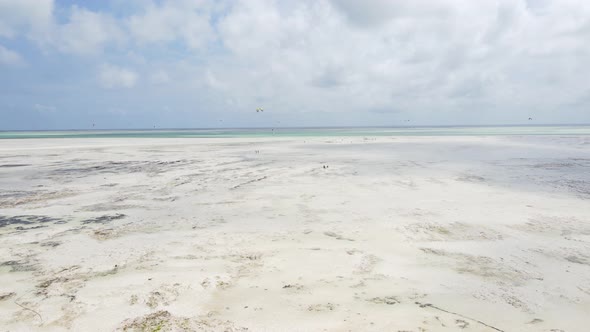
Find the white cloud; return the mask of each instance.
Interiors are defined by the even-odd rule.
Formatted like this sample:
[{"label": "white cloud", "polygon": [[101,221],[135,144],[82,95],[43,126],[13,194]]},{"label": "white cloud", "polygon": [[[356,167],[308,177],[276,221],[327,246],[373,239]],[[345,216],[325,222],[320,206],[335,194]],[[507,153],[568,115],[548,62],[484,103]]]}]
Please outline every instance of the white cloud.
[{"label": "white cloud", "polygon": [[56,30],[52,38],[56,48],[62,52],[85,55],[90,54],[95,54],[103,50],[103,48],[112,43],[120,43],[124,38],[123,32],[118,26],[117,21],[110,16],[102,13],[97,13],[81,8],[73,7],[68,22],[64,24],[56,26]]},{"label": "white cloud", "polygon": [[0,64],[10,66],[20,66],[25,64],[25,62],[20,55],[16,52],[6,48],[1,45],[0,46]]},{"label": "white cloud", "polygon": [[100,69],[98,77],[100,84],[105,88],[129,88],[134,87],[137,81],[138,75],[133,71],[128,69],[107,64],[104,64]]},{"label": "white cloud", "polygon": [[11,38],[16,36],[21,32],[39,31],[45,28],[52,22],[53,0],[0,0],[0,37],[7,37]]},{"label": "white cloud", "polygon": [[220,38],[233,55],[208,65],[218,79],[231,87],[227,90],[253,105],[261,98],[281,110],[300,110],[311,109],[342,113],[363,111],[371,108],[401,110],[426,118],[452,117],[455,111],[491,112],[498,108],[504,116],[520,110],[557,109],[567,101],[585,96],[590,79],[585,73],[585,59],[590,55],[590,19],[589,2],[580,1],[547,1],[540,16],[528,9],[526,1],[501,0],[463,1],[449,0],[435,1],[397,1],[375,0],[359,2],[350,0],[304,1],[287,5],[273,1],[239,1],[219,23]]},{"label": "white cloud", "polygon": [[213,36],[213,32],[209,23],[210,8],[205,1],[166,1],[160,5],[151,4],[146,7],[143,12],[134,15],[127,19],[127,23],[130,33],[140,45],[156,43],[167,43],[175,41],[180,41],[190,48],[195,49],[203,47]]},{"label": "white cloud", "polygon": [[53,15],[54,4],[52,0],[0,0],[0,37],[12,38],[23,35],[36,42],[44,48],[51,47],[65,53],[84,55],[99,53],[105,47],[111,44],[121,43],[125,37],[125,32],[119,27],[120,23],[110,15],[105,13],[95,12],[76,6],[67,9],[68,16],[65,22],[58,21]]}]

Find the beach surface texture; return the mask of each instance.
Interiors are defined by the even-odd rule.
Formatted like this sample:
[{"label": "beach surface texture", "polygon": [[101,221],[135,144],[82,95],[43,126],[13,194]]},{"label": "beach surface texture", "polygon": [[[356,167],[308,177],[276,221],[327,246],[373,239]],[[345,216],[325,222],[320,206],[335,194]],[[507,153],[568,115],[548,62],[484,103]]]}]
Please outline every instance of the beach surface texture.
[{"label": "beach surface texture", "polygon": [[163,138],[61,138],[0,141],[0,331],[504,331],[588,331],[590,327],[590,135],[544,136],[337,137]]}]

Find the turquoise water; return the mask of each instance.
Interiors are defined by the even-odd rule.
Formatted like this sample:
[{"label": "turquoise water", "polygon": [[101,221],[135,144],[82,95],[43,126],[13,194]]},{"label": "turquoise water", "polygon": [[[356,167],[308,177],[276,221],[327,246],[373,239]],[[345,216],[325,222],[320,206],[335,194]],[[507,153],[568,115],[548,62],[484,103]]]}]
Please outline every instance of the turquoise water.
[{"label": "turquoise water", "polygon": [[573,126],[481,126],[409,127],[383,128],[286,128],[266,129],[262,128],[254,129],[183,129],[139,130],[101,130],[57,131],[0,131],[0,139],[62,138],[200,138],[263,137],[277,136],[282,137],[311,137],[334,136],[476,136],[499,135],[590,135],[590,125]]}]

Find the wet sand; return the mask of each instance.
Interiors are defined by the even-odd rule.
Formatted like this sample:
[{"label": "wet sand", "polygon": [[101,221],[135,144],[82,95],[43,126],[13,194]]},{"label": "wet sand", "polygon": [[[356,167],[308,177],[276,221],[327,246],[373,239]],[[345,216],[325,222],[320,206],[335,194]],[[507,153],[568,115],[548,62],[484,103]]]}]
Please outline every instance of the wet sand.
[{"label": "wet sand", "polygon": [[0,140],[0,325],[3,331],[374,331],[587,331],[590,317],[590,136],[527,136],[465,137],[376,137],[184,139],[96,139]]}]

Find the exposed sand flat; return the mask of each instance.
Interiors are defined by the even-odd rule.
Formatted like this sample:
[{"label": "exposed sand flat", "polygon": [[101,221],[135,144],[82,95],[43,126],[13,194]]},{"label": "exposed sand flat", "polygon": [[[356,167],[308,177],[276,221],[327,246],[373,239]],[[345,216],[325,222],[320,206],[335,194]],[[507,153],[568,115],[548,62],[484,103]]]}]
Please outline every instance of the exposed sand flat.
[{"label": "exposed sand flat", "polygon": [[183,331],[587,331],[590,324],[590,136],[530,137],[385,137],[214,139],[94,139],[0,140],[0,325],[3,331]]}]

